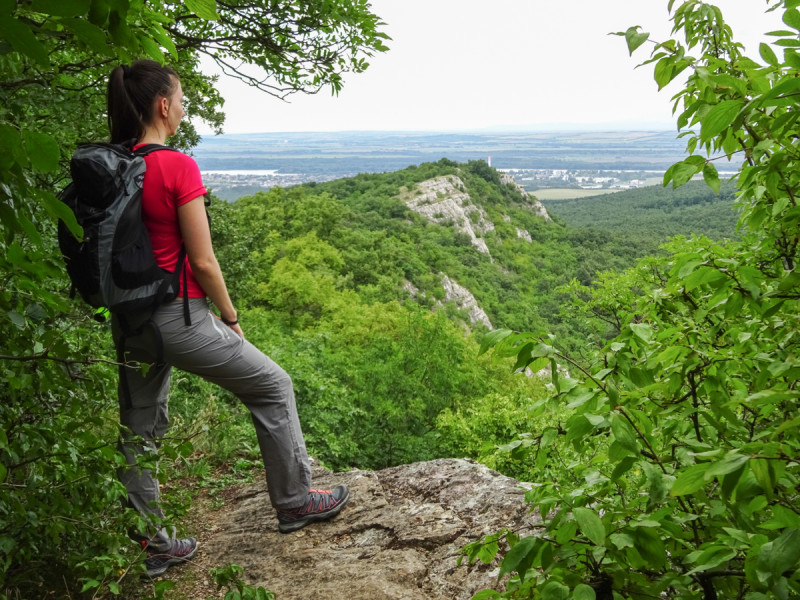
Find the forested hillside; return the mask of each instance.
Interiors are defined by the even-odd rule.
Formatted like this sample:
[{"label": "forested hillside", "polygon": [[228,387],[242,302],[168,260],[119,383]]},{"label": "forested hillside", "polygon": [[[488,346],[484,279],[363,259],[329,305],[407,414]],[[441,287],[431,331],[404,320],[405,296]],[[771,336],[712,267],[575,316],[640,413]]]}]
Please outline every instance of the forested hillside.
[{"label": "forested hillside", "polygon": [[[230,205],[214,204],[222,222],[238,224],[236,235],[220,243],[223,260],[236,275],[231,284],[237,298],[292,313],[292,324],[302,326],[318,317],[328,292],[318,279],[308,279],[305,290],[278,293],[270,262],[284,255],[283,245],[292,239],[292,259],[322,246],[336,257],[320,258],[330,289],[355,291],[364,301],[412,301],[433,309],[444,299],[443,275],[470,290],[495,328],[546,329],[558,333],[565,347],[578,351],[587,341],[577,322],[564,320],[563,305],[569,303],[571,295],[561,288],[573,280],[588,286],[601,271],[631,267],[637,259],[654,252],[673,235],[705,235],[718,239],[735,236],[735,215],[729,190],[723,198],[706,188],[693,186],[689,193],[653,187],[573,203],[574,210],[554,224],[536,215],[529,198],[513,185],[502,184],[499,174],[481,161],[464,163],[442,160],[392,173],[363,175],[327,183],[261,192]],[[453,218],[432,220],[411,209],[408,201],[421,193],[420,183],[455,176],[466,200],[483,213],[491,227],[479,234],[482,245],[472,243]],[[472,322],[453,302],[443,308],[453,317],[463,319],[478,333],[487,329]],[[693,208],[699,204],[709,207],[703,220]],[[448,192],[438,192],[436,202],[448,200]],[[292,285],[299,285],[296,271],[291,271]],[[478,223],[477,211],[466,217]]]},{"label": "forested hillside", "polygon": [[[572,228],[568,223],[549,221],[535,214],[531,199],[514,186],[502,183],[499,174],[481,161],[462,163],[443,160],[392,173],[367,175],[286,189],[276,188],[231,202],[214,202],[212,214],[219,257],[238,307],[250,309],[243,321],[252,325],[251,336],[292,373],[313,453],[333,467],[379,467],[455,453],[485,458],[486,443],[523,430],[525,408],[517,403],[520,394],[542,394],[536,380],[508,379],[508,365],[475,360],[479,343],[490,330],[488,324],[472,319],[467,309],[445,292],[447,278],[470,291],[494,328],[533,329],[551,332],[564,353],[587,354],[617,331],[598,321],[589,322],[572,309],[576,286],[592,284],[600,270],[627,268],[660,238],[632,208],[623,218],[644,235],[633,240],[613,230]],[[441,214],[451,199],[448,194],[456,195],[471,210],[463,219],[485,230],[476,240],[459,229],[462,217]],[[467,436],[462,411],[493,413],[505,424],[495,433],[487,424]],[[427,184],[445,179],[454,184],[423,203],[432,205],[428,217],[410,208]],[[671,233],[702,234],[703,230],[680,221],[680,200],[666,224]]]},{"label": "forested hillside", "polygon": [[557,216],[572,228],[594,228],[616,233],[635,239],[649,255],[654,252],[658,244],[668,237],[690,233],[704,234],[716,240],[737,237],[736,226],[738,215],[735,205],[735,184],[730,181],[722,182],[719,194],[702,181],[691,181],[676,189],[671,186],[651,186],[622,191],[611,194],[564,200],[551,200],[547,203],[550,213]]}]

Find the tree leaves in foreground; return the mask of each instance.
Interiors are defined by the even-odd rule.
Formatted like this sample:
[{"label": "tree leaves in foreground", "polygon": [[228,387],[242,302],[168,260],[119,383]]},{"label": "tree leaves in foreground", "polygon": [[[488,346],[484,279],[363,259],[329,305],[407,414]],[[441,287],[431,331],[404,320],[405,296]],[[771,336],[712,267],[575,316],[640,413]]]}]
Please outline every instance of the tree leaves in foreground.
[{"label": "tree leaves in foreground", "polygon": [[[369,56],[386,49],[379,21],[365,0],[306,1],[216,0],[1,0],[0,5],[0,269],[3,275],[0,285],[0,424],[0,597],[40,597],[57,589],[59,596],[118,594],[120,585],[140,557],[129,549],[123,532],[135,517],[121,511],[125,493],[115,476],[120,457],[116,450],[116,387],[108,334],[66,297],[69,287],[55,243],[55,219],[64,219],[78,235],[78,225],[56,195],[65,182],[67,160],[78,142],[106,139],[105,83],[112,66],[145,57],[168,62],[180,73],[187,93],[186,111],[220,129],[223,117],[213,79],[199,72],[200,55],[208,55],[229,72],[268,92],[281,97],[294,91],[316,92],[325,87],[339,91],[344,73],[365,70]],[[188,119],[171,143],[186,149],[199,139]]]},{"label": "tree leaves in foreground", "polygon": [[[546,337],[530,333],[510,335],[497,341],[496,352],[517,356],[517,368],[561,360],[574,377],[553,379],[557,394],[542,410],[565,406],[571,410],[562,426],[538,451],[547,457],[528,499],[544,518],[541,535],[520,539],[512,532],[502,532],[465,548],[469,558],[490,561],[501,536],[509,543],[499,574],[511,574],[505,593],[483,591],[474,598],[611,599],[633,598],[786,599],[800,595],[800,418],[797,413],[800,372],[800,274],[797,267],[800,212],[800,154],[797,147],[800,79],[800,14],[797,0],[768,3],[781,12],[786,29],[769,33],[775,43],[761,46],[760,59],[744,56],[717,8],[696,0],[669,2],[676,38],[655,44],[649,60],[660,88],[682,73],[688,73],[687,85],[675,96],[678,121],[691,155],[666,172],[664,182],[679,186],[700,172],[715,187],[716,158],[743,152],[745,160],[737,178],[740,229],[750,231],[741,241],[718,244],[702,237],[668,244],[669,257],[645,259],[633,271],[582,292],[587,309],[615,315],[620,331],[587,366],[556,354]],[[644,43],[644,36],[635,28],[625,35],[631,52]],[[624,277],[628,293],[620,295],[617,282]]]}]

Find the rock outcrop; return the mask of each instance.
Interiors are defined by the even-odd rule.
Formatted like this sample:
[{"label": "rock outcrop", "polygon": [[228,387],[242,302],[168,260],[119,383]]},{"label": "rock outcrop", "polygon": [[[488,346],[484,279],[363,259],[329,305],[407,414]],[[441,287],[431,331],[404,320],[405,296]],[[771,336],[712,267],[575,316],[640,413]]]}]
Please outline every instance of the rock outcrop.
[{"label": "rock outcrop", "polygon": [[413,190],[404,192],[401,197],[408,207],[436,223],[451,223],[456,230],[469,236],[472,244],[480,251],[491,256],[486,242],[478,236],[494,229],[494,225],[488,218],[484,210],[472,202],[461,179],[453,174],[436,178],[418,183]]},{"label": "rock outcrop", "polygon": [[445,291],[445,302],[453,301],[459,309],[467,311],[471,324],[482,323],[492,331],[493,327],[485,311],[478,305],[477,301],[469,290],[461,286],[446,275],[441,274],[442,280],[442,285]]},{"label": "rock outcrop", "polygon": [[525,230],[518,228],[516,228],[517,236],[518,237],[525,240],[529,242],[532,242],[532,238],[529,232]]},{"label": "rock outcrop", "polygon": [[207,524],[196,560],[216,566],[234,563],[244,568],[246,582],[273,590],[279,600],[306,600],[340,598],[351,600],[466,600],[483,588],[503,589],[503,582],[497,582],[498,564],[458,564],[461,548],[467,543],[507,526],[523,535],[534,533],[540,519],[524,503],[524,485],[469,460],[446,459],[400,466],[374,472],[357,470],[334,474],[315,466],[314,483],[318,488],[347,483],[351,491],[350,503],[336,519],[284,535],[278,532],[276,519],[263,483],[234,488],[215,524]]},{"label": "rock outcrop", "polygon": [[522,195],[527,199],[531,206],[531,210],[538,216],[547,221],[552,221],[544,206],[540,201],[530,194],[520,185],[514,180],[513,176],[507,173],[502,173],[500,176],[501,183],[514,186],[519,192]]}]

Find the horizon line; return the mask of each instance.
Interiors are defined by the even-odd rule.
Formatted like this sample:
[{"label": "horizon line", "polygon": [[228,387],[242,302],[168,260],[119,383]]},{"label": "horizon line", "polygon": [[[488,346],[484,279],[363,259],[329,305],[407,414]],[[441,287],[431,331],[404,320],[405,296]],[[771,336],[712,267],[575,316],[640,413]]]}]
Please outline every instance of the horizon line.
[{"label": "horizon line", "polygon": [[231,135],[295,134],[335,134],[339,133],[356,134],[382,133],[403,134],[424,134],[481,133],[485,134],[540,133],[590,133],[649,132],[661,133],[674,132],[677,136],[679,132],[675,127],[657,123],[643,124],[639,126],[619,126],[612,124],[569,124],[565,123],[545,126],[495,126],[478,128],[440,129],[351,129],[325,130],[277,130],[237,132],[230,132],[196,131],[202,137],[215,137]]}]

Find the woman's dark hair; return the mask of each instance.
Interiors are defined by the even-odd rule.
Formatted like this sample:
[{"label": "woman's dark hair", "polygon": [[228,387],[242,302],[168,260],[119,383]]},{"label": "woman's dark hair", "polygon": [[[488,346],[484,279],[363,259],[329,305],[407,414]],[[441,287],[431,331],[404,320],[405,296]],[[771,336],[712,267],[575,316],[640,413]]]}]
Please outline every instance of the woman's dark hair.
[{"label": "woman's dark hair", "polygon": [[130,66],[122,65],[113,69],[109,77],[107,92],[107,103],[108,123],[111,135],[111,142],[120,144],[140,139],[144,135],[145,126],[151,122],[155,100],[160,96],[168,97],[174,89],[177,76],[174,70],[155,61],[145,59],[134,61]]}]

